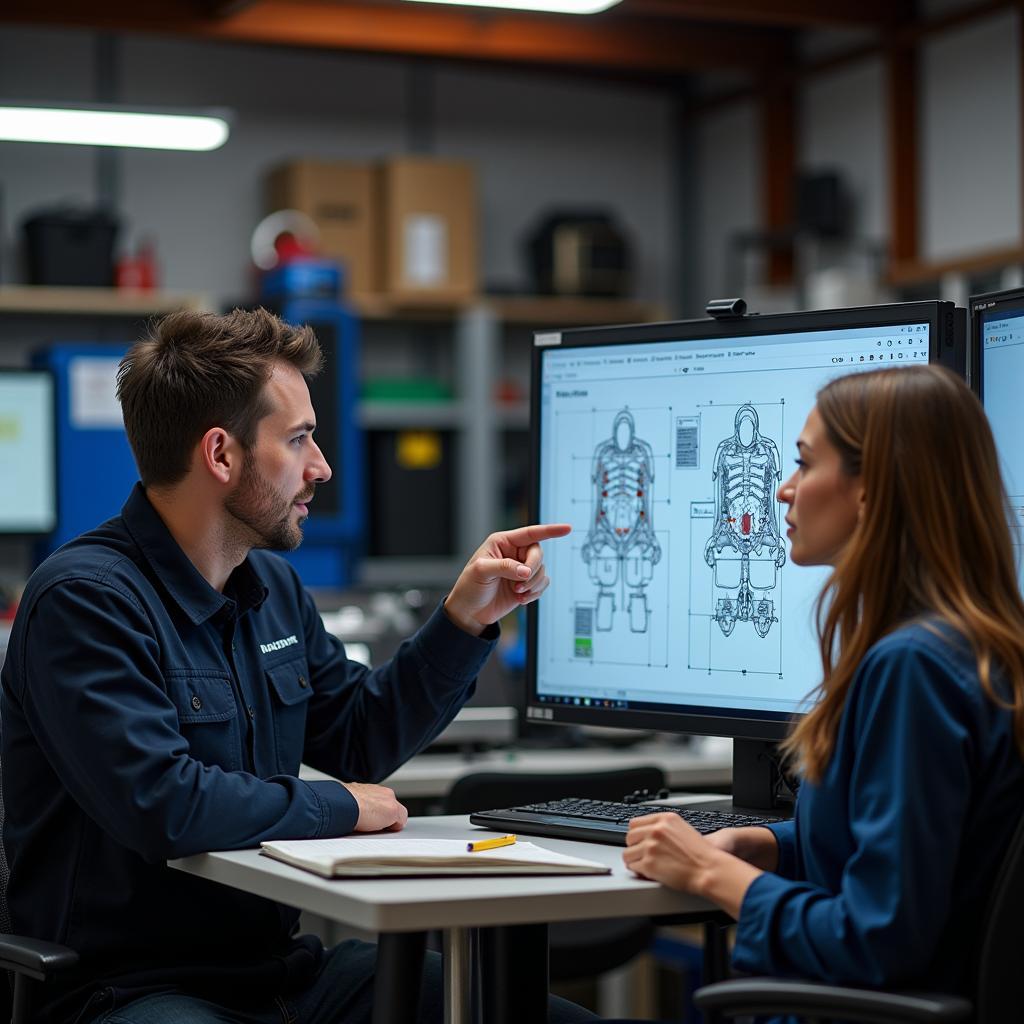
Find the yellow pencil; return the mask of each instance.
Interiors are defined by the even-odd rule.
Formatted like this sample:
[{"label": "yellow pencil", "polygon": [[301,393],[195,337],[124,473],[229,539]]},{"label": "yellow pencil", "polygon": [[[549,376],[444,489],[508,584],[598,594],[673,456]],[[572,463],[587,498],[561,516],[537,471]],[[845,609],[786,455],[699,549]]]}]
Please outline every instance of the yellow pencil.
[{"label": "yellow pencil", "polygon": [[485,840],[473,841],[467,843],[467,852],[476,852],[488,850],[515,844],[517,837],[513,834],[509,834],[504,836]]}]

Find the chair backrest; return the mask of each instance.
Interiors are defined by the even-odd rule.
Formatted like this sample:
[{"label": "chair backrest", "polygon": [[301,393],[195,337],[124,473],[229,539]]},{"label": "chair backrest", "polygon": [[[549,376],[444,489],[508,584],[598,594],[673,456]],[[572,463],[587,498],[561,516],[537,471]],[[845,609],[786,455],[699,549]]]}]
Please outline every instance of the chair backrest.
[{"label": "chair backrest", "polygon": [[[7,895],[9,876],[9,868],[3,844],[3,834],[4,812],[2,781],[2,763],[0,763],[0,934],[8,934],[12,931],[7,900]],[[13,996],[11,978],[8,972],[4,971],[0,973],[0,1020],[6,1021],[10,1019],[12,1008],[12,1000]]]},{"label": "chair backrest", "polygon": [[0,762],[0,934],[11,932],[11,924],[7,899],[7,893],[9,878],[9,868],[3,843],[4,808],[2,780],[2,762]]},{"label": "chair backrest", "polygon": [[0,934],[11,933],[11,924],[7,902],[7,892],[9,876],[9,870],[2,842],[2,831],[3,811],[2,794],[0,794]]},{"label": "chair backrest", "polygon": [[1021,968],[1021,950],[1024,946],[1024,815],[1008,847],[994,885],[986,914],[979,960],[975,998],[975,1024],[1003,1024],[1007,1021],[1019,1019],[1024,1005],[1024,972]]},{"label": "chair backrest", "polygon": [[444,799],[443,810],[445,814],[466,814],[485,810],[509,807],[526,802],[536,802],[569,797],[620,801],[635,791],[646,789],[653,795],[665,785],[664,772],[658,767],[647,766],[603,772],[579,773],[545,773],[481,772],[465,776],[456,781]]}]

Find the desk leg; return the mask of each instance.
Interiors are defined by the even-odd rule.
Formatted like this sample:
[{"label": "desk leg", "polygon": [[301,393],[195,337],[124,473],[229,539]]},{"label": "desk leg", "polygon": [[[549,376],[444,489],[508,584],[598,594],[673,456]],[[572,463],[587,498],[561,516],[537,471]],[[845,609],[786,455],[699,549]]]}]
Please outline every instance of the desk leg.
[{"label": "desk leg", "polygon": [[549,979],[548,925],[543,924],[498,927],[480,930],[480,946],[482,1019],[491,1024],[520,1024],[524,1021],[546,1022]]},{"label": "desk leg", "polygon": [[444,1009],[444,1024],[471,1024],[471,954],[472,930],[459,927],[444,929],[443,937]]},{"label": "desk leg", "polygon": [[[704,923],[703,974],[703,984],[707,985],[727,979],[729,974],[728,926],[714,920],[709,920]],[[704,1024],[722,1024],[723,1018],[719,1011],[707,1010],[703,1015]]]},{"label": "desk leg", "polygon": [[376,971],[374,983],[374,998],[372,1024],[415,1024],[421,990],[426,936],[423,932],[406,933],[384,933],[379,936]]}]

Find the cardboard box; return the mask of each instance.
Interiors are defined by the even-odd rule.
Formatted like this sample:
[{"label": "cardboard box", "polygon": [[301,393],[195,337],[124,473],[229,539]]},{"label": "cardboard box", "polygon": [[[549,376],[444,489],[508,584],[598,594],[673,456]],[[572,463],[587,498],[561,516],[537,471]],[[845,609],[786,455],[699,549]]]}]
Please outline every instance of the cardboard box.
[{"label": "cardboard box", "polygon": [[268,177],[266,193],[268,212],[283,209],[296,209],[310,216],[320,230],[320,255],[342,262],[346,280],[345,293],[355,296],[378,293],[382,290],[379,276],[382,262],[382,235],[378,222],[378,176],[376,168],[368,163],[337,161],[296,160],[276,168]]},{"label": "cardboard box", "polygon": [[471,298],[478,293],[477,194],[474,169],[467,162],[418,157],[400,157],[383,162],[380,171],[380,196],[384,246],[382,291],[398,299],[412,302],[418,299],[454,301]]}]

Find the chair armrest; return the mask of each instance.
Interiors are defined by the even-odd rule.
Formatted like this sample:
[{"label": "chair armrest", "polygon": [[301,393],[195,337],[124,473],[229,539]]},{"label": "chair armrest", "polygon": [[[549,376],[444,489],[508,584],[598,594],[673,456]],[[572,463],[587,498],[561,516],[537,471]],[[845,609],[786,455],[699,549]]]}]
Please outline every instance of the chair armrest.
[{"label": "chair armrest", "polygon": [[37,980],[44,980],[52,973],[74,967],[78,962],[78,953],[68,947],[32,938],[6,934],[0,934],[0,969],[27,976]]},{"label": "chair armrest", "polygon": [[960,997],[930,993],[876,991],[795,980],[755,977],[734,979],[709,985],[697,990],[693,998],[699,1008],[723,1013],[727,1016],[788,1013],[830,1019],[853,1020],[867,1024],[951,1024],[972,1019],[972,1003]]}]

